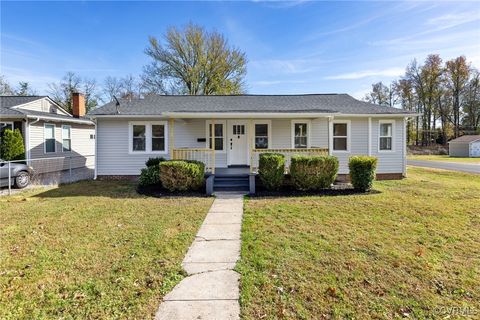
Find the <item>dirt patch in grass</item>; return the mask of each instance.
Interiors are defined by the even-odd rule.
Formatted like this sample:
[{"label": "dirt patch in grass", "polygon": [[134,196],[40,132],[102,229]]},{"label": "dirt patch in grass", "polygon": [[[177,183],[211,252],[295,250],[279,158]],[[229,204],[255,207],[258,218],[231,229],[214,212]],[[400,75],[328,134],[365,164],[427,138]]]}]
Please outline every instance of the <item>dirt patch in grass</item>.
[{"label": "dirt patch in grass", "polygon": [[214,199],[194,197],[163,199],[146,197],[135,192],[135,183],[121,181],[90,181],[65,185],[55,189],[29,190],[13,196],[0,198],[0,319],[151,319],[164,294],[170,291],[184,276],[181,266],[181,261]]},{"label": "dirt patch in grass", "polygon": [[244,319],[346,319],[444,318],[449,315],[453,318],[478,318],[480,310],[480,180],[473,175],[419,168],[410,168],[407,179],[375,182],[374,187],[379,193],[368,195],[352,195],[329,197],[249,198],[246,202],[242,235],[242,258],[237,268],[241,275],[241,311]]}]

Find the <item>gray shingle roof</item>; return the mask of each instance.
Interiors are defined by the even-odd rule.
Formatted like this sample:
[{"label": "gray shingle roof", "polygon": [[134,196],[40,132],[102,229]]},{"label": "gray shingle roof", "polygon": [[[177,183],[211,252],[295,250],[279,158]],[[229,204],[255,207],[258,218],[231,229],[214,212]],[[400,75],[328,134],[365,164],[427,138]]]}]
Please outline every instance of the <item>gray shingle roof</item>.
[{"label": "gray shingle roof", "polygon": [[[405,114],[410,113],[403,110],[389,107],[385,107],[357,100],[346,94],[308,94],[304,95],[211,95],[207,96],[169,95],[152,95],[142,99],[120,100],[119,113],[123,115],[160,115],[166,112],[223,112],[227,113],[244,112],[316,113],[368,114]],[[110,102],[90,112],[89,115],[117,115],[115,102]]]},{"label": "gray shingle roof", "polygon": [[0,119],[2,115],[3,116],[22,116],[24,115],[20,112],[16,110],[0,106]]},{"label": "gray shingle roof", "polygon": [[45,98],[48,98],[48,96],[0,96],[0,117],[12,117],[25,118],[26,116],[41,117],[61,120],[64,121],[72,121],[74,122],[78,120],[87,121],[91,123],[91,119],[84,117],[76,118],[68,115],[37,111],[32,110],[28,110],[20,108],[11,108],[19,105]]},{"label": "gray shingle roof", "polygon": [[451,143],[470,143],[475,141],[480,140],[480,135],[466,135],[459,137],[448,142]]},{"label": "gray shingle roof", "polygon": [[0,96],[0,108],[8,108],[20,105],[27,103],[47,97],[48,96]]}]

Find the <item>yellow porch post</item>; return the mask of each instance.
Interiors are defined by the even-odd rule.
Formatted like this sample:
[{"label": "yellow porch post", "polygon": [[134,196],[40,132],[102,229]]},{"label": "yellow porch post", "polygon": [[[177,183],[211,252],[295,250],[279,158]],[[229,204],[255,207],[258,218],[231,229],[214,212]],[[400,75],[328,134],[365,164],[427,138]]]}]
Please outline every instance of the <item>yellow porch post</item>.
[{"label": "yellow porch post", "polygon": [[169,120],[169,135],[168,139],[169,145],[170,155],[170,159],[175,159],[174,146],[174,120],[175,119],[171,118]]}]

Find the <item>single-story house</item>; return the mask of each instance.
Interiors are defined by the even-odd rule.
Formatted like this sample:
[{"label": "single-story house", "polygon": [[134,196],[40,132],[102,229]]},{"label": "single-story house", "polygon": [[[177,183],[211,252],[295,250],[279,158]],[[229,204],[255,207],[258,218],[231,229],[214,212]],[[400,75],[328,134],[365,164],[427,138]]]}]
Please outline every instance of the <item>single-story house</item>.
[{"label": "single-story house", "polygon": [[449,155],[452,157],[480,157],[480,135],[465,135],[458,138],[452,140],[448,142],[449,146]]},{"label": "single-story house", "polygon": [[346,178],[349,172],[347,159],[354,155],[370,155],[378,157],[377,179],[400,179],[406,174],[406,118],[417,115],[404,110],[381,106],[357,100],[346,94],[306,94],[301,95],[220,95],[214,96],[162,95],[152,95],[142,99],[127,99],[108,103],[90,112],[89,116],[96,121],[96,173],[97,177],[114,176],[138,176],[148,158],[160,156],[169,159],[190,159],[204,162],[208,171],[218,177],[228,174],[257,173],[259,154],[265,152],[279,152],[287,155],[287,168],[291,154],[329,154],[337,157],[340,163],[339,178]]},{"label": "single-story house", "polygon": [[74,167],[84,166],[89,161],[93,167],[95,147],[95,125],[91,120],[85,117],[85,100],[83,95],[75,92],[72,97],[73,113],[72,115],[47,96],[0,96],[0,140],[5,129],[19,129],[24,139],[25,147],[25,158],[35,169],[43,160],[43,166],[48,165],[54,165],[52,161],[48,164],[46,160],[38,159],[69,158],[75,159]]}]

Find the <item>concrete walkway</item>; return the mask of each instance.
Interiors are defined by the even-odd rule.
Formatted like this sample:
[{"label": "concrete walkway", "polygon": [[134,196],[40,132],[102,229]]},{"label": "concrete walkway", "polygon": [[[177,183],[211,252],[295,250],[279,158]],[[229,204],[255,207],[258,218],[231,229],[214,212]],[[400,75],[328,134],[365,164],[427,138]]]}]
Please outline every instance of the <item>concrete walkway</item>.
[{"label": "concrete walkway", "polygon": [[156,320],[169,320],[173,319],[180,320],[222,320],[239,319],[240,310],[239,303],[239,274],[232,270],[240,256],[240,248],[241,242],[240,238],[243,209],[243,193],[217,193],[216,198],[183,261],[182,265],[189,276],[184,279],[168,294],[164,298],[155,316]]}]

